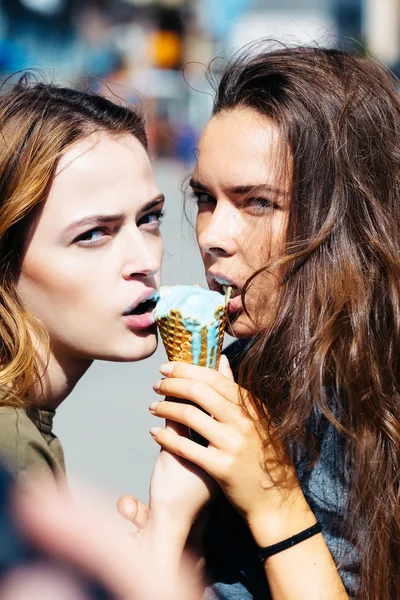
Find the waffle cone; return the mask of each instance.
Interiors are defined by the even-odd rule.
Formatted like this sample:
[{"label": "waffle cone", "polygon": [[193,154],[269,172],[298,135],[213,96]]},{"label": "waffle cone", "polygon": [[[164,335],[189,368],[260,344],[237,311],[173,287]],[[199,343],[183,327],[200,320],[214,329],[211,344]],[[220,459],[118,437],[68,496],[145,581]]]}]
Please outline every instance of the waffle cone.
[{"label": "waffle cone", "polygon": [[[184,362],[194,364],[192,353],[192,333],[185,328],[180,311],[172,309],[168,316],[157,319],[157,323],[159,330],[167,355],[169,361]],[[201,329],[201,351],[199,361],[195,363],[201,366],[213,366],[218,367],[219,360],[222,350],[224,331],[227,319],[227,301],[225,306],[219,307],[215,312],[215,319],[218,324],[218,340],[216,348],[217,355],[215,359],[215,349],[212,350],[211,355],[208,357],[207,338],[207,325]],[[207,364],[207,356],[209,360],[209,364]]]}]

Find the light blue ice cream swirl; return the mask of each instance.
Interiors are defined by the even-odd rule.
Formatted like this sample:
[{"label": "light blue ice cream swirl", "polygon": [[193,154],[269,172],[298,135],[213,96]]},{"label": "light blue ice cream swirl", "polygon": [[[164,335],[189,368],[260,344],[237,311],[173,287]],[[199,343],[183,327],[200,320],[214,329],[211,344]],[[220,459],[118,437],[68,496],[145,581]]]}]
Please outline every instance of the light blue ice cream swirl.
[{"label": "light blue ice cream swirl", "polygon": [[170,315],[171,310],[179,311],[184,327],[192,334],[191,347],[193,364],[199,365],[202,346],[202,330],[206,325],[207,331],[207,367],[216,368],[217,353],[219,337],[219,322],[215,315],[217,310],[225,306],[226,301],[225,296],[215,291],[207,290],[197,286],[181,285],[174,286],[160,286],[159,291],[160,297],[155,309],[155,315],[158,320]]}]

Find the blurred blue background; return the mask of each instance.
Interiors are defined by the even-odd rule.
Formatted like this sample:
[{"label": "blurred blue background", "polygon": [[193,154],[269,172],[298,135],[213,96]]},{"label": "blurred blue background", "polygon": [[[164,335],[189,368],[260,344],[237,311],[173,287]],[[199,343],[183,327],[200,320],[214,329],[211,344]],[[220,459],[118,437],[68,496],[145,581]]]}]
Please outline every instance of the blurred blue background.
[{"label": "blurred blue background", "polygon": [[90,88],[131,101],[138,101],[137,95],[145,98],[149,130],[157,156],[190,160],[192,149],[209,112],[209,96],[198,92],[207,90],[203,67],[217,54],[228,53],[247,42],[262,37],[269,37],[289,43],[310,43],[318,41],[331,46],[354,45],[367,50],[397,70],[400,41],[400,0],[0,0],[0,75],[27,68],[42,68],[49,77],[85,88]]},{"label": "blurred blue background", "polygon": [[[210,88],[205,77],[205,67],[214,56],[228,56],[244,44],[260,38],[269,38],[289,44],[310,44],[317,42],[323,45],[352,47],[369,52],[398,72],[400,41],[400,0],[0,0],[0,76],[5,77],[20,69],[39,69],[46,79],[101,92],[117,101],[139,103],[146,115],[157,180],[167,199],[166,216],[163,228],[166,249],[163,267],[163,283],[205,283],[193,233],[182,218],[182,183],[190,172],[200,131],[209,117],[211,106]],[[153,400],[152,383],[159,378],[157,366],[166,359],[161,346],[154,356],[142,363],[132,364],[97,363],[92,367],[58,411],[55,429],[64,445],[68,474],[106,488],[114,500],[123,492],[132,492],[146,500],[149,477],[159,449],[147,433],[154,420],[148,413],[147,406]]]}]

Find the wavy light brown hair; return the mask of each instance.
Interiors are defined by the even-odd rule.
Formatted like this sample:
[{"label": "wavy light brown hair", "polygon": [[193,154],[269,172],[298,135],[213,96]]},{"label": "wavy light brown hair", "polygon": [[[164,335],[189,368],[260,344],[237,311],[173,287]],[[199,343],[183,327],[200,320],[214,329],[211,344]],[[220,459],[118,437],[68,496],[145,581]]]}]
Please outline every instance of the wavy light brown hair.
[{"label": "wavy light brown hair", "polygon": [[16,291],[16,284],[19,274],[28,232],[39,207],[47,200],[59,160],[72,145],[97,131],[102,131],[112,135],[133,134],[147,150],[147,139],[142,117],[135,111],[125,106],[117,105],[101,96],[44,83],[23,75],[18,82],[5,88],[0,96],[0,385],[2,389],[1,404],[25,405],[31,386],[40,379],[46,366],[39,364],[33,342],[33,336],[45,348],[50,348],[47,333],[41,325],[24,307]]},{"label": "wavy light brown hair", "polygon": [[[274,322],[254,339],[242,362],[239,375],[241,385],[251,392],[258,415],[269,429],[273,440],[304,450],[311,461],[318,459],[318,447],[308,425],[315,414],[323,415],[335,428],[343,443],[343,477],[349,492],[343,529],[345,536],[356,544],[361,558],[357,598],[364,600],[395,600],[400,598],[400,199],[400,100],[396,81],[390,72],[372,60],[340,51],[315,48],[296,48],[264,52],[246,51],[225,68],[215,97],[214,114],[239,108],[248,108],[274,121],[280,129],[282,142],[290,153],[291,204],[285,254],[279,261],[283,275]],[[257,273],[246,284],[244,295]],[[260,311],[266,301],[260,297]]]}]

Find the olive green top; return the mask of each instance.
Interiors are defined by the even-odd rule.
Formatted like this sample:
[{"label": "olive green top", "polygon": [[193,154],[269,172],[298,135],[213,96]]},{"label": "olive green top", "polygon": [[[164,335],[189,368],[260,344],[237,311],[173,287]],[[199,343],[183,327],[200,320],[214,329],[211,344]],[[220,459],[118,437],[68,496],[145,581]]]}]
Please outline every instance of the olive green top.
[{"label": "olive green top", "polygon": [[29,473],[33,472],[44,475],[52,475],[57,478],[65,478],[65,468],[63,451],[59,440],[52,432],[52,428],[55,411],[41,410],[34,408],[25,409],[6,406],[0,406],[0,456],[18,481]]}]

